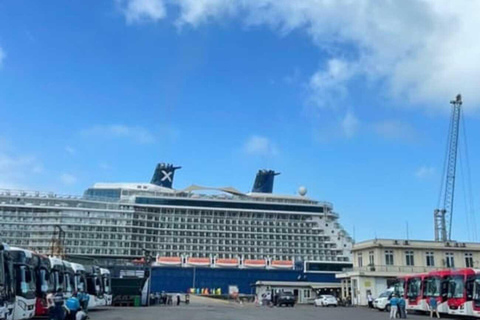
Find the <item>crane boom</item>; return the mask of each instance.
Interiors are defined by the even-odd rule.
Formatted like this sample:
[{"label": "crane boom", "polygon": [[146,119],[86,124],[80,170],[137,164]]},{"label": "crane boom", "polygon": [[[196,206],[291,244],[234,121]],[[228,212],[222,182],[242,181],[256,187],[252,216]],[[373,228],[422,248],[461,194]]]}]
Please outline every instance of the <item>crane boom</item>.
[{"label": "crane boom", "polygon": [[450,241],[451,237],[453,209],[455,190],[456,167],[458,150],[459,131],[461,114],[462,98],[460,94],[451,102],[452,106],[452,113],[447,145],[447,152],[445,161],[444,184],[441,189],[443,192],[443,206],[439,209],[435,209],[434,213],[435,231],[435,241]]}]

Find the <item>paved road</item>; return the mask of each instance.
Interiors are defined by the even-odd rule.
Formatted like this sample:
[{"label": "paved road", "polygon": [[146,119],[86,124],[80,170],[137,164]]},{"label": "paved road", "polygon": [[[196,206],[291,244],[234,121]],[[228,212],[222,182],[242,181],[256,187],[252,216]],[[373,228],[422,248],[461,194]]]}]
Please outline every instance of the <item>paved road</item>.
[{"label": "paved road", "polygon": [[[99,310],[90,312],[90,316],[92,320],[344,320],[387,320],[389,315],[385,312],[381,312],[360,307],[356,308],[316,308],[312,306],[297,306],[294,308],[275,308],[259,307],[251,305],[238,305],[230,303],[220,302],[195,302],[187,306],[183,305],[178,307],[174,306],[165,307],[159,306],[144,308],[128,308],[122,307]],[[419,319],[428,320],[426,316],[409,316],[409,319]]]}]

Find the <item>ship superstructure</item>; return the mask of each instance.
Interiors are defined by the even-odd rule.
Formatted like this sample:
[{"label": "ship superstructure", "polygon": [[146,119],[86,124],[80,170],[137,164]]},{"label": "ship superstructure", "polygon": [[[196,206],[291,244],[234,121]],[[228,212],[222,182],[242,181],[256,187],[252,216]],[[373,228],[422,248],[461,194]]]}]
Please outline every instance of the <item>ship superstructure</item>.
[{"label": "ship superstructure", "polygon": [[159,163],[150,183],[98,183],[87,189],[82,197],[61,196],[50,193],[4,190],[0,191],[0,231],[3,241],[42,253],[49,253],[54,229],[59,225],[65,233],[64,247],[68,256],[84,256],[111,259],[131,259],[143,257],[145,250],[157,255],[157,263],[161,265],[210,265],[215,266],[291,268],[299,261],[340,262],[350,262],[351,237],[341,226],[331,203],[312,200],[304,195],[280,195],[272,193],[274,177],[277,173],[270,170],[260,170],[257,175],[252,192],[244,193],[231,187],[212,188],[195,185],[182,189],[173,189],[173,176],[177,167]]}]

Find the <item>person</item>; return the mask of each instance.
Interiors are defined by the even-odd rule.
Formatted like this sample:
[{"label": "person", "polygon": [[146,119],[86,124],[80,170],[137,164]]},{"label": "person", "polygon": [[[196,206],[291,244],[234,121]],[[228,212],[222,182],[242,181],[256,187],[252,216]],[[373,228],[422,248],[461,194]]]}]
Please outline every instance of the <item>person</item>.
[{"label": "person", "polygon": [[190,296],[188,292],[187,292],[185,296],[185,304],[189,304],[190,300]]},{"label": "person", "polygon": [[0,297],[0,319],[6,319],[7,315],[7,306],[5,301],[3,297],[1,295]]},{"label": "person", "polygon": [[56,320],[64,320],[65,318],[64,300],[64,296],[62,288],[59,288],[53,297],[54,306],[53,309],[53,319]]},{"label": "person", "polygon": [[179,306],[181,301],[181,297],[179,293],[177,293],[176,296],[177,304],[176,302],[177,306]]},{"label": "person", "polygon": [[46,298],[46,302],[48,311],[48,315],[49,319],[50,320],[54,319],[54,298],[53,300],[54,295],[52,291],[48,291]]},{"label": "person", "polygon": [[165,305],[167,304],[167,296],[165,292],[166,291],[162,291],[161,296],[162,303]]},{"label": "person", "polygon": [[373,297],[371,293],[371,291],[368,291],[367,295],[368,305],[369,308],[373,309]]},{"label": "person", "polygon": [[404,298],[400,296],[399,300],[398,301],[398,309],[400,317],[401,318],[407,318],[406,313],[406,302]]},{"label": "person", "polygon": [[77,294],[77,297],[79,301],[80,305],[82,309],[85,313],[88,313],[88,310],[89,296],[87,293],[82,290]]},{"label": "person", "polygon": [[438,307],[437,301],[435,297],[431,297],[429,301],[430,309],[430,318],[432,318],[434,313],[436,313],[437,318],[440,318],[437,307]]},{"label": "person", "polygon": [[398,304],[398,299],[395,293],[390,300],[390,318],[397,318]]},{"label": "person", "polygon": [[80,309],[80,303],[76,293],[74,293],[66,302],[66,307],[68,311],[67,319],[70,320],[75,320],[77,311]]}]

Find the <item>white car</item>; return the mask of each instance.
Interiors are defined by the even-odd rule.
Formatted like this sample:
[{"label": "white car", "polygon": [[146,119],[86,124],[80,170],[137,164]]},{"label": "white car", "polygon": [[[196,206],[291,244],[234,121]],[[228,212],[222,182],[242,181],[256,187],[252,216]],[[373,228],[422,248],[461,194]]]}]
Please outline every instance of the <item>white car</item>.
[{"label": "white car", "polygon": [[373,302],[373,306],[380,311],[385,311],[389,312],[390,310],[390,299],[393,293],[393,289],[388,289],[388,290],[380,294],[378,298],[376,298]]},{"label": "white car", "polygon": [[321,306],[332,306],[336,307],[338,306],[338,302],[337,298],[331,295],[322,295],[318,298],[314,300],[314,304],[316,307]]}]

